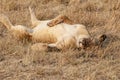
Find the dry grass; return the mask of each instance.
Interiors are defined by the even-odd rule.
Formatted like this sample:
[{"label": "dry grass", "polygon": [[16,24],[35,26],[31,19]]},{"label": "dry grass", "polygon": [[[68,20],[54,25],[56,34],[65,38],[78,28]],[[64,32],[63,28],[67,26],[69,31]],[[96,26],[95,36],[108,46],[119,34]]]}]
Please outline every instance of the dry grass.
[{"label": "dry grass", "polygon": [[34,52],[31,51],[30,48],[31,43],[24,41],[18,41],[13,38],[9,32],[5,29],[3,24],[0,23],[0,80],[120,80],[120,0],[0,0],[0,13],[4,13],[5,14],[9,17],[13,24],[21,24],[25,25],[29,27],[31,26],[30,19],[30,15],[28,9],[29,6],[33,6],[35,8],[35,12],[38,18],[42,20],[51,19],[55,17],[60,14],[63,14],[67,16],[76,23],[81,23],[87,26],[88,29],[92,35],[94,37],[101,34],[107,34],[108,37],[103,47],[99,49],[93,49],[85,51],[75,51],[69,50],[65,52],[42,52],[38,51]]}]

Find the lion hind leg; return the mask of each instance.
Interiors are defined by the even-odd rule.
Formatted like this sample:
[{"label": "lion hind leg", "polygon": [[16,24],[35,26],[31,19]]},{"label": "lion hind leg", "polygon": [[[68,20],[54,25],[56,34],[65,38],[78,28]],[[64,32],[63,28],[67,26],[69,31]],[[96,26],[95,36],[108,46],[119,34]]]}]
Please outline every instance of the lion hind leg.
[{"label": "lion hind leg", "polygon": [[29,10],[31,18],[32,25],[33,27],[37,26],[40,22],[41,21],[37,19],[33,9],[30,7],[29,6]]}]

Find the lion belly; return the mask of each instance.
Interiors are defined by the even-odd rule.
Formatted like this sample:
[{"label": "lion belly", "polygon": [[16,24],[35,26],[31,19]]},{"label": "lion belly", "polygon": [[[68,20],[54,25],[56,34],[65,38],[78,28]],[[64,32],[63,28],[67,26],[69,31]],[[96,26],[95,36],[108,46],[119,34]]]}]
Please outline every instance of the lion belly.
[{"label": "lion belly", "polygon": [[38,30],[34,32],[33,31],[32,38],[33,40],[39,42],[52,43],[56,42],[57,40],[55,36],[48,32],[48,30],[44,29],[40,30]]},{"label": "lion belly", "polygon": [[[81,34],[78,34],[79,31],[80,32],[82,31],[77,30],[77,26],[75,25],[71,25],[63,23],[61,24],[56,25],[53,27],[51,27],[47,26],[47,23],[49,22],[45,22],[41,25],[38,25],[37,27],[33,29],[32,37],[33,41],[41,42],[50,43],[54,43],[58,41],[65,35],[79,36]],[[77,34],[76,33],[75,35],[76,31],[78,31],[77,33]]]},{"label": "lion belly", "polygon": [[60,38],[65,34],[67,33],[65,28],[63,27],[65,26],[57,25],[54,27],[50,27],[46,25],[48,24],[45,23],[41,25],[39,25],[35,28],[33,29],[32,38],[34,41],[41,42],[49,43],[53,43],[58,42],[56,41],[60,39],[58,38]]}]

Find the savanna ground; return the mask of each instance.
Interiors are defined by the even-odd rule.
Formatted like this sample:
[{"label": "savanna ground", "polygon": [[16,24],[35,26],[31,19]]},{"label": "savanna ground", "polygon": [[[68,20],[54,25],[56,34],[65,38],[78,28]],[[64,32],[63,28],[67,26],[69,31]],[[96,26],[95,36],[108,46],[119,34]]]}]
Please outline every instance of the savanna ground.
[{"label": "savanna ground", "polygon": [[43,52],[37,51],[35,52],[31,51],[30,47],[32,43],[24,41],[18,41],[12,36],[11,36],[10,32],[6,30],[5,26],[1,23],[0,24],[0,80],[120,80],[120,0],[0,0],[0,13],[3,13],[8,16],[13,24],[20,24],[25,25],[29,27],[31,26],[30,17],[29,10],[28,12],[28,7],[30,6],[34,7],[35,11],[36,14],[38,19],[43,20],[51,19],[59,15],[59,14],[63,14],[67,16],[76,23],[82,24],[86,25],[92,36],[95,37],[101,34],[105,34],[108,36],[102,48],[96,49],[98,48],[91,49],[84,51],[77,51],[69,50],[65,52]]}]

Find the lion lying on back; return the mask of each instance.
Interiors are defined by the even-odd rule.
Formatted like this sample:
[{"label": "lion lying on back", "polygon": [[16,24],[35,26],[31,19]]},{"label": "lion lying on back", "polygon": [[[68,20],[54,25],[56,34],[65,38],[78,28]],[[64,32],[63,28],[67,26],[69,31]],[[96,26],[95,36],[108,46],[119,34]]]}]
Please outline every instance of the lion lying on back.
[{"label": "lion lying on back", "polygon": [[[44,49],[51,48],[63,49],[74,48],[85,48],[86,44],[87,41],[87,45],[89,43],[94,43],[93,40],[90,35],[88,31],[84,25],[78,24],[73,24],[71,20],[70,20],[65,16],[59,16],[56,18],[52,20],[49,20],[41,21],[37,19],[32,9],[30,8],[29,7],[30,12],[32,25],[35,26],[33,29],[27,28],[26,26],[20,25],[15,25],[17,26],[12,25],[12,24],[6,16],[2,14],[0,14],[0,22],[1,22],[5,25],[8,30],[12,31],[13,35],[19,39],[28,38],[35,42],[39,42],[41,43],[37,43],[31,47],[33,48],[31,49],[38,49],[36,48],[40,49],[40,48],[44,50]],[[104,37],[103,40],[101,41],[104,41]],[[99,39],[98,42],[100,42]]]}]

